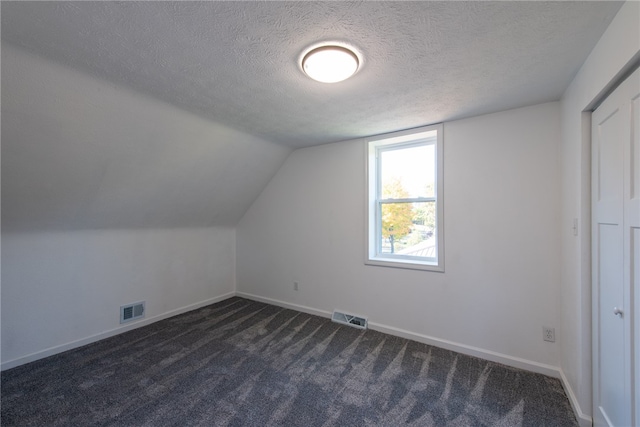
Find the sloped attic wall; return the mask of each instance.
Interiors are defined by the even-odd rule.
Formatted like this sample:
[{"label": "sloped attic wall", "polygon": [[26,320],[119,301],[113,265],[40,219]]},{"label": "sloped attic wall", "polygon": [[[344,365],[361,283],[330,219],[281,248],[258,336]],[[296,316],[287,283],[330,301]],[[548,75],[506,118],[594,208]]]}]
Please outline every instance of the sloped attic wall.
[{"label": "sloped attic wall", "polygon": [[5,43],[2,47],[2,146],[3,201],[2,224],[4,230],[125,228],[234,226],[288,154],[285,148],[202,119],[166,104],[103,81],[98,80],[21,51]]},{"label": "sloped attic wall", "polygon": [[2,56],[2,368],[31,360],[120,330],[119,305],[146,299],[148,319],[158,318],[227,295],[235,286],[235,225],[288,155],[286,148],[213,123],[156,100],[46,60],[3,42]]}]

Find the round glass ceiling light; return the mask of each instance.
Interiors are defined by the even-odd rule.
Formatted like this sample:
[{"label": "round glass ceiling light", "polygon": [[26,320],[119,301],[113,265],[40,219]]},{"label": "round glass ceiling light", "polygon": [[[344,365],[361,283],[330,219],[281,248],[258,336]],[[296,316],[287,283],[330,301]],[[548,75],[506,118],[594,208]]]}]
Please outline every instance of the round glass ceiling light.
[{"label": "round glass ceiling light", "polygon": [[352,51],[342,46],[330,45],[324,45],[311,50],[302,58],[302,69],[309,77],[320,82],[327,83],[334,83],[342,81],[352,76],[358,70],[359,62],[357,55]]}]

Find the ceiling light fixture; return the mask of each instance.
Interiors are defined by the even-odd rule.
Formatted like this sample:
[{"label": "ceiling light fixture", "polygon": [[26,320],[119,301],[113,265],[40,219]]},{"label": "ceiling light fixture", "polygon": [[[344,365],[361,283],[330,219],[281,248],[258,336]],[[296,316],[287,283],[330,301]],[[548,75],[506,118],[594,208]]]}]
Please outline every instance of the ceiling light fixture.
[{"label": "ceiling light fixture", "polygon": [[302,69],[309,77],[320,82],[327,83],[334,83],[342,81],[354,75],[358,69],[359,65],[359,60],[357,55],[351,50],[341,46],[333,45],[324,45],[311,50],[302,58]]}]

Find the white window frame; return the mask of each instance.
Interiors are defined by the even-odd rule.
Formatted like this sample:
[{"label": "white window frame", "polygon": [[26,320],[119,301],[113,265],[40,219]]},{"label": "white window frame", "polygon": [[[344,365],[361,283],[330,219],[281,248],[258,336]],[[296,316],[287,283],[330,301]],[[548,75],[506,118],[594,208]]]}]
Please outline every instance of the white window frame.
[{"label": "white window frame", "polygon": [[[366,227],[365,234],[367,238],[365,264],[377,266],[444,272],[444,217],[443,124],[429,126],[372,137],[365,140],[366,158]],[[435,144],[435,174],[436,178],[435,193],[433,198],[406,199],[402,201],[436,201],[436,258],[419,257],[396,254],[381,253],[380,245],[381,219],[379,214],[382,201],[381,196],[381,187],[379,153],[385,150],[406,148],[426,144]],[[383,202],[393,202],[392,198]]]}]

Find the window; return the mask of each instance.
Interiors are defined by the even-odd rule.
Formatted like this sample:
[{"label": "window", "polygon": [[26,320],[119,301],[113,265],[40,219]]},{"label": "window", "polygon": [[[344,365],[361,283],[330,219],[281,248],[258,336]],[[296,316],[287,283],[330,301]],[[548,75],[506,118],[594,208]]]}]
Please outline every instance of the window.
[{"label": "window", "polygon": [[367,209],[368,219],[366,264],[423,270],[444,271],[443,198],[443,125],[436,125],[372,138],[367,141],[367,176],[368,188]]}]

